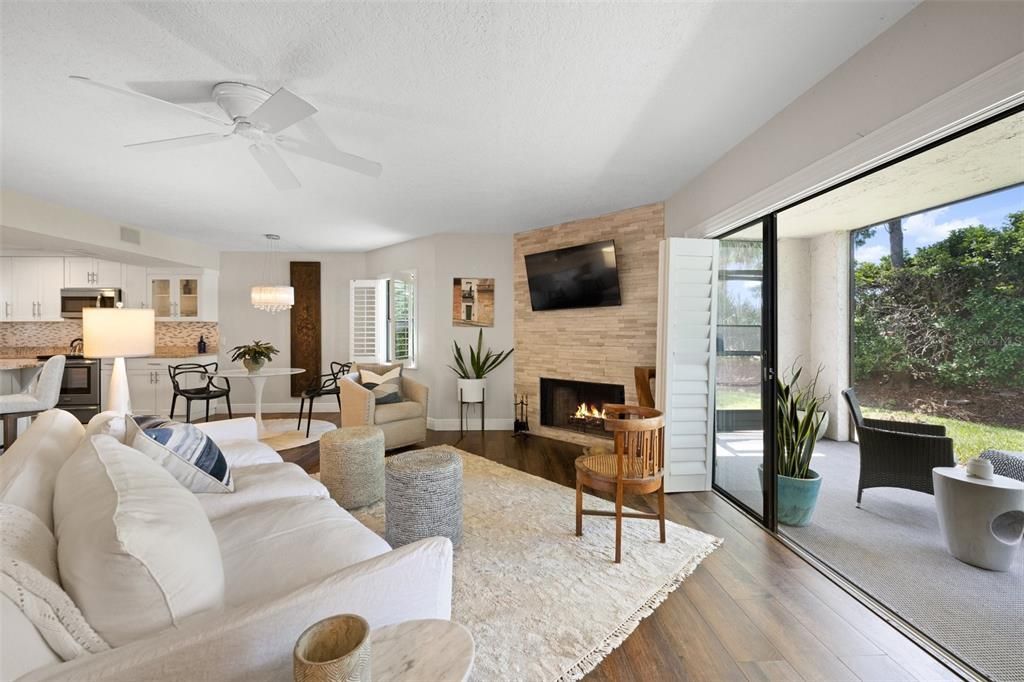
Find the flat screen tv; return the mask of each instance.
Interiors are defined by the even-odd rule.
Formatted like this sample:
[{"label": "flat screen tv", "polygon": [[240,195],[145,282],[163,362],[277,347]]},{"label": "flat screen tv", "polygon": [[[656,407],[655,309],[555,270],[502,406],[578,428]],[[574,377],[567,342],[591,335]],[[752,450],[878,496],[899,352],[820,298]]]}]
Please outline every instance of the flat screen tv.
[{"label": "flat screen tv", "polygon": [[524,256],[532,307],[534,311],[621,305],[620,292],[614,241],[607,240]]}]

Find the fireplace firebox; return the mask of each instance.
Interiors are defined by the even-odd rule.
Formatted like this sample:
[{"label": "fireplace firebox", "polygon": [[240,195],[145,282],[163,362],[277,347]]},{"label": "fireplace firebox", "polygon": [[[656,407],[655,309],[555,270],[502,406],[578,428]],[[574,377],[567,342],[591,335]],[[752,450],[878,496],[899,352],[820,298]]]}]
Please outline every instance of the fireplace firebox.
[{"label": "fireplace firebox", "polygon": [[542,425],[551,427],[571,430],[599,437],[610,438],[603,425],[603,409],[606,404],[621,404],[625,401],[624,386],[620,385],[548,378],[540,378],[540,420]]}]

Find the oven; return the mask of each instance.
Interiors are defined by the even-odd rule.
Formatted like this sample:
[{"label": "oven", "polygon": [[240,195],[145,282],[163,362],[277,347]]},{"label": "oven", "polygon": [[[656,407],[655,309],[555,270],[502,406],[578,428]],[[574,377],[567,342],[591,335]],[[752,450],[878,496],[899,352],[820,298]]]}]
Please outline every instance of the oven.
[{"label": "oven", "polygon": [[83,309],[91,307],[114,308],[122,301],[122,293],[120,288],[62,288],[61,293],[61,317],[67,319],[81,319]]},{"label": "oven", "polygon": [[[57,407],[73,414],[83,423],[87,423],[91,418],[100,412],[101,399],[100,384],[100,360],[71,355],[66,355],[66,360]],[[38,356],[42,361],[52,356]]]}]

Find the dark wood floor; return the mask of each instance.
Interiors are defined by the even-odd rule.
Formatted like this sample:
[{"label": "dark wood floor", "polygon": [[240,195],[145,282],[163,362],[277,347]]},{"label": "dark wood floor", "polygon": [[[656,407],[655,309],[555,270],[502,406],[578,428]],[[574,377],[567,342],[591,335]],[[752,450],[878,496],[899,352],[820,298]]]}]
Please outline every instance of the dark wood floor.
[{"label": "dark wood floor", "polygon": [[[689,493],[667,495],[667,515],[670,520],[722,537],[726,541],[651,616],[642,621],[632,635],[588,676],[587,681],[734,680],[954,680],[958,677],[714,493]],[[470,432],[460,442],[458,432],[428,432],[428,444],[448,444],[570,487],[574,485],[573,460],[581,452],[577,446],[538,437],[517,440],[508,432]],[[319,470],[318,445],[310,444],[281,454],[311,472]],[[652,511],[651,500],[639,498],[628,501],[631,506]],[[625,560],[640,559],[625,547]]]}]

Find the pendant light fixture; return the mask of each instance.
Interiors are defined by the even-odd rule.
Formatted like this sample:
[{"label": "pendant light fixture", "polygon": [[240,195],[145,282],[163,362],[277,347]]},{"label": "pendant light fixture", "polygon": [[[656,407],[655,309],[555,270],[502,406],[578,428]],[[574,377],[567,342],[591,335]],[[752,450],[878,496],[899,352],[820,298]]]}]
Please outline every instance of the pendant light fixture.
[{"label": "pendant light fixture", "polygon": [[[291,309],[294,304],[294,288],[290,286],[265,284],[253,286],[251,290],[251,302],[254,308],[274,313]],[[264,282],[272,281],[272,275],[275,249],[280,236],[276,234],[265,234],[268,244],[267,256],[264,269]]]}]

